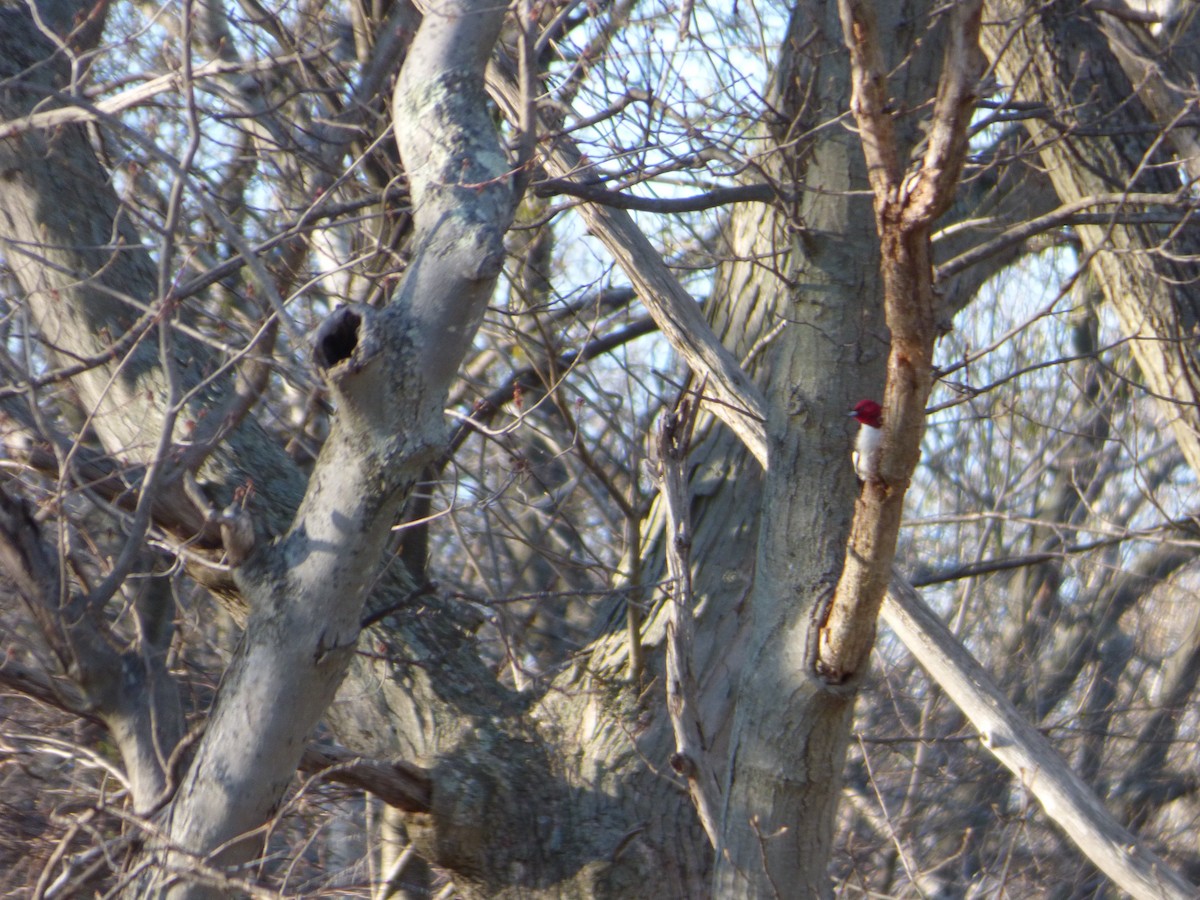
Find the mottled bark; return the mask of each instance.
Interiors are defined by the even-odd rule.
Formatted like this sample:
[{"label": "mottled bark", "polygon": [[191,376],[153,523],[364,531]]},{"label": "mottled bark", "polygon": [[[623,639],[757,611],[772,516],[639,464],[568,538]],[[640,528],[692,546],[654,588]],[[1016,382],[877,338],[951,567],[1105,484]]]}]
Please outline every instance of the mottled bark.
[{"label": "mottled bark", "polygon": [[294,522],[278,542],[258,545],[234,575],[253,612],[230,667],[195,758],[163,821],[170,851],[151,845],[153,877],[133,888],[138,895],[219,896],[221,891],[192,878],[172,884],[196,857],[223,867],[257,856],[259,839],[248,838],[278,805],[297,765],[307,736],[333,698],[355,650],[366,589],[374,583],[391,527],[411,488],[445,441],[442,407],[452,379],[482,315],[500,269],[512,200],[506,175],[508,167],[482,99],[481,76],[504,11],[467,3],[446,5],[419,32],[396,88],[397,141],[411,175],[418,237],[413,262],[393,301],[384,309],[342,307],[316,334],[313,358],[336,400],[337,412]]},{"label": "mottled bark", "polygon": [[[503,233],[511,213],[505,160],[482,100],[482,70],[503,13],[462,7],[432,23],[420,45],[417,79],[402,80],[398,95],[399,133],[421,207],[419,255],[392,305],[385,310],[344,308],[318,334],[314,358],[339,403],[339,414],[291,527],[277,544],[266,539],[283,531],[299,497],[297,470],[251,419],[241,418],[216,431],[196,480],[207,501],[225,505],[252,477],[269,480],[270,489],[247,493],[245,507],[227,520],[237,540],[226,542],[241,597],[251,606],[250,624],[224,680],[209,726],[178,792],[160,820],[171,851],[152,845],[130,890],[140,896],[166,892],[180,896],[220,893],[219,881],[190,881],[194,858],[221,865],[254,856],[257,839],[237,840],[264,822],[290,782],[306,736],[333,696],[354,650],[365,588],[374,582],[382,547],[407,490],[444,443],[443,400],[499,272]],[[8,136],[0,147],[4,178],[4,246],[43,338],[60,359],[95,363],[76,375],[76,386],[109,453],[169,473],[153,484],[156,503],[173,505],[195,533],[205,527],[204,514],[182,494],[186,471],[172,471],[170,461],[188,457],[185,421],[200,422],[231,390],[202,347],[160,325],[176,313],[165,273],[151,264],[80,129],[70,124],[51,131],[27,130]],[[5,9],[3,34],[9,70],[0,113],[9,120],[51,97],[61,82],[62,64],[44,65],[54,50],[23,11]],[[140,760],[131,739],[125,763],[135,769]],[[170,405],[186,392],[191,397],[188,413]],[[159,742],[168,757],[177,734]],[[74,191],[70,204],[59,197],[62,189]]]}]

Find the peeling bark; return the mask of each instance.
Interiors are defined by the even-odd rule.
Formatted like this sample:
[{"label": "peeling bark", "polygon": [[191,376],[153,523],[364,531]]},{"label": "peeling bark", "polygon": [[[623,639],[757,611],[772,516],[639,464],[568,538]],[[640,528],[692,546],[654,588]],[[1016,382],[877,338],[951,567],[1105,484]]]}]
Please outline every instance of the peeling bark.
[{"label": "peeling bark", "polygon": [[919,459],[926,407],[931,388],[934,341],[940,336],[930,240],[934,221],[950,207],[966,155],[969,125],[983,64],[978,44],[982,3],[956,3],[945,28],[945,48],[925,151],[916,170],[908,175],[900,165],[909,148],[900,147],[888,107],[891,101],[876,14],[868,3],[841,2],[842,27],[851,56],[853,88],[851,107],[863,136],[863,146],[875,198],[876,224],[881,244],[882,300],[891,337],[884,401],[884,432],[878,478],[867,481],[860,494],[841,578],[821,626],[812,664],[817,676],[839,686],[860,676],[874,643],[876,618],[889,581],[906,490]]}]

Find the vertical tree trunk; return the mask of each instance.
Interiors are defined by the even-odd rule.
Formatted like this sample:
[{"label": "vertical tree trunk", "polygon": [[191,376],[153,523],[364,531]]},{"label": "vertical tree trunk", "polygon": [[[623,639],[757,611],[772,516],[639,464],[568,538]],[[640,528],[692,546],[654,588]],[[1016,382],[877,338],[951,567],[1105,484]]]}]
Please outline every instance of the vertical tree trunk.
[{"label": "vertical tree trunk", "polygon": [[[840,154],[834,140],[823,139],[814,147],[813,160],[831,162],[834,170],[811,168],[805,183],[823,187],[805,224],[820,222],[833,194],[841,199],[838,234],[849,239],[833,245],[801,229],[802,251],[793,258],[795,290],[778,351],[779,368],[769,388],[771,458],[759,536],[757,574],[750,604],[749,636],[739,684],[716,882],[721,896],[768,896],[797,887],[810,896],[829,896],[828,865],[854,698],[873,643],[877,611],[889,578],[902,499],[918,454],[936,325],[929,240],[932,219],[947,208],[961,168],[975,80],[977,8],[946,14],[916,3],[899,8],[843,2],[840,23],[829,8],[802,33],[849,47],[853,73],[813,81],[840,86],[820,96],[826,115],[851,99],[843,91],[850,83],[861,145]],[[885,404],[884,451],[879,477],[862,486],[851,529],[849,512],[856,485],[847,461],[848,434],[828,427],[852,405],[863,386]],[[856,218],[848,193],[862,187],[864,178],[874,191],[874,214]],[[888,356],[888,383],[884,392],[872,351]],[[879,335],[881,309],[886,309],[891,341]],[[937,94],[931,112],[908,115]],[[825,275],[816,291],[810,277],[814,270]],[[924,147],[918,140],[922,118],[927,131]],[[868,170],[856,162],[864,149]]]},{"label": "vertical tree trunk", "polygon": [[[759,333],[782,328],[762,353],[762,376],[769,403],[770,470],[765,475],[755,553],[754,586],[737,619],[740,633],[736,656],[721,665],[730,672],[736,709],[725,748],[729,762],[714,894],[723,897],[826,895],[834,819],[854,698],[851,692],[831,693],[810,677],[806,664],[815,611],[836,582],[849,529],[856,483],[849,462],[851,431],[828,423],[846,421],[844,412],[860,396],[880,397],[887,342],[880,305],[879,254],[861,151],[850,134],[831,129],[819,133],[780,168],[799,184],[813,186],[783,221],[764,224],[746,210],[737,217],[731,243],[737,253],[755,261],[731,266],[727,283],[742,282],[742,291],[723,299],[736,311],[748,306],[763,324]],[[842,113],[849,103],[849,76],[835,4],[799,4],[790,23],[778,91],[792,131],[801,133]],[[765,254],[784,280],[760,294],[762,278],[750,274]],[[785,248],[776,243],[784,233],[793,235]]]}]

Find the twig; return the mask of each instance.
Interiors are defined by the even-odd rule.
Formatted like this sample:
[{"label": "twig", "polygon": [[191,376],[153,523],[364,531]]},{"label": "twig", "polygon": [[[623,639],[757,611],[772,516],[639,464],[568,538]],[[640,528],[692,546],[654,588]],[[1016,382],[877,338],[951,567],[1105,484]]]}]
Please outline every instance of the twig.
[{"label": "twig", "polygon": [[[604,243],[618,265],[627,273],[634,288],[668,341],[694,372],[709,379],[716,401],[711,411],[734,431],[763,467],[767,468],[766,403],[762,393],[741,368],[729,350],[721,344],[695,300],[680,283],[627,212],[585,202],[578,210],[591,231]],[[551,176],[584,181],[591,168],[574,142],[562,135],[545,148],[544,168]],[[523,97],[512,74],[495,65],[488,68],[486,86],[511,120],[519,120]],[[541,131],[553,132],[542,124]]]}]

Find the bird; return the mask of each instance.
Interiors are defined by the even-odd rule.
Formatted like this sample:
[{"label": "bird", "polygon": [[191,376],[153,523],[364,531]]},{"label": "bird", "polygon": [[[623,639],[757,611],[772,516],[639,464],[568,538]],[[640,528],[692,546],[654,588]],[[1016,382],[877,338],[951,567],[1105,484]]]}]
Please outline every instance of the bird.
[{"label": "bird", "polygon": [[852,457],[855,470],[861,480],[865,482],[878,478],[880,455],[883,434],[882,429],[882,407],[875,400],[865,399],[860,401],[848,412],[848,416],[855,418],[861,425],[855,441]]}]

